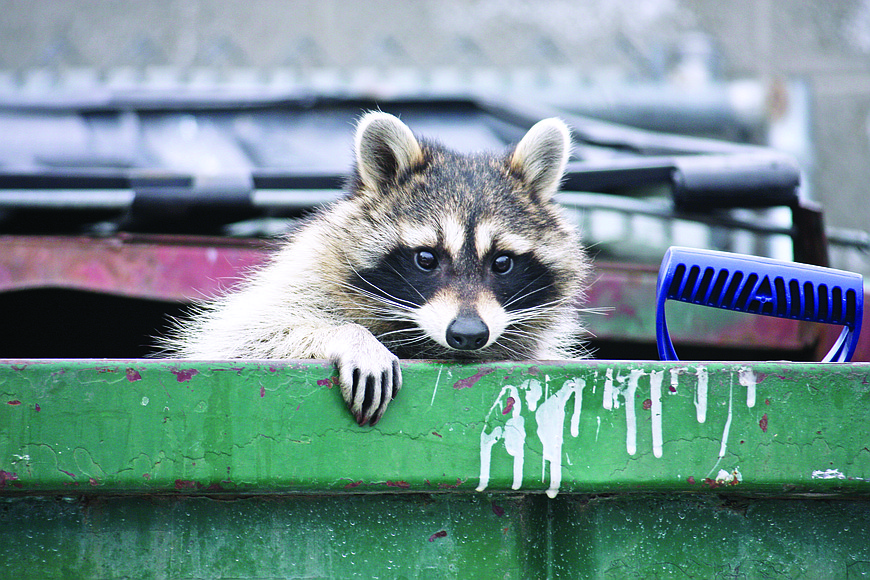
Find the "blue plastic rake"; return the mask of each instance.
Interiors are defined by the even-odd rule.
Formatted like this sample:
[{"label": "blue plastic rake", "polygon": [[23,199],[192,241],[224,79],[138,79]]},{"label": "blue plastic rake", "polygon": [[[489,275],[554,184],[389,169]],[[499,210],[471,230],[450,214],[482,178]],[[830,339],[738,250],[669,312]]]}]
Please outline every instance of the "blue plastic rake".
[{"label": "blue plastic rake", "polygon": [[707,250],[671,247],[665,254],[660,268],[657,285],[657,341],[660,358],[664,360],[678,360],[668,332],[665,315],[665,301],[671,300],[762,315],[840,325],[844,327],[838,339],[824,358],[822,362],[845,362],[850,360],[858,342],[863,312],[863,277],[858,274],[839,270],[758,257]]}]

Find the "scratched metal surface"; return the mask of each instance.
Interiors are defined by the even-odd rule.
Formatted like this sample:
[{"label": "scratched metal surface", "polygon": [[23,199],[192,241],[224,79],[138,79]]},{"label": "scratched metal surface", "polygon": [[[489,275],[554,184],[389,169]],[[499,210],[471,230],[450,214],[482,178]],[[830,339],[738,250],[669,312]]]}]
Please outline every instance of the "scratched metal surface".
[{"label": "scratched metal surface", "polygon": [[340,496],[278,495],[228,499],[198,496],[87,496],[0,498],[0,564],[3,578],[50,580],[74,578],[177,579],[235,578],[240,579],[440,579],[683,578],[847,579],[865,577],[870,571],[870,503],[840,500],[797,500],[725,498],[715,494],[670,496],[637,494],[616,497],[561,495],[552,501],[541,494],[370,494]]},{"label": "scratched metal surface", "polygon": [[8,361],[0,365],[0,482],[3,493],[229,492],[256,493],[291,491],[430,491],[449,490],[607,493],[638,489],[668,491],[730,490],[765,493],[870,493],[870,420],[870,364],[590,362],[528,365],[501,363],[469,366],[422,362],[404,362],[405,387],[376,428],[358,428],[331,383],[334,369],[320,362],[213,363],[181,361],[86,361]]},{"label": "scratched metal surface", "polygon": [[208,362],[78,360],[0,362],[0,570],[15,578],[481,578],[860,577],[870,572],[870,420],[870,364],[591,362],[524,365],[505,363],[469,366],[405,362],[406,386],[376,428],[360,428],[352,421],[331,384],[332,368],[319,362]]}]

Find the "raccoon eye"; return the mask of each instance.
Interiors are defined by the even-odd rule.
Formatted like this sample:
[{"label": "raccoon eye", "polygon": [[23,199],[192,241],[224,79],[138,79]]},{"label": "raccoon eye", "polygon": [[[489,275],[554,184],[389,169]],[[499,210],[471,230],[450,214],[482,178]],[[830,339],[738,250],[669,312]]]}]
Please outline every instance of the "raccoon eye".
[{"label": "raccoon eye", "polygon": [[492,269],[494,273],[500,274],[504,274],[508,272],[512,269],[513,264],[513,260],[509,255],[505,254],[501,254],[494,259],[492,263]]},{"label": "raccoon eye", "polygon": [[415,261],[417,267],[424,271],[432,271],[437,267],[438,261],[434,253],[428,250],[420,250],[416,252]]}]

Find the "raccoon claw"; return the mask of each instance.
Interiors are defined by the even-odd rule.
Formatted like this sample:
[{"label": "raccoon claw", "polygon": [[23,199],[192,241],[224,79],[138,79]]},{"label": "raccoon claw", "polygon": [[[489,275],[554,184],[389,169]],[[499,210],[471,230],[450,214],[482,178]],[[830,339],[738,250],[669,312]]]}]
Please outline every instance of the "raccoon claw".
[{"label": "raccoon claw", "polygon": [[389,403],[397,394],[401,387],[402,381],[398,358],[381,346],[384,352],[366,353],[370,356],[363,356],[358,352],[340,357],[336,362],[338,369],[342,395],[359,426],[369,425],[374,426],[383,415]]}]

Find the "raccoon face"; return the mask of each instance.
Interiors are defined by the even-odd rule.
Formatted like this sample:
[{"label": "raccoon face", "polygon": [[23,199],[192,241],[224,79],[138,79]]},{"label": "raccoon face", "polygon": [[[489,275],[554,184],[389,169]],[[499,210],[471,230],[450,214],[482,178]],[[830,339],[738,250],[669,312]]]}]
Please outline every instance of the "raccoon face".
[{"label": "raccoon face", "polygon": [[370,232],[370,247],[360,252],[359,266],[351,272],[346,282],[366,301],[369,317],[364,323],[390,350],[404,358],[529,358],[535,355],[539,330],[553,323],[554,308],[563,307],[577,288],[568,279],[576,276],[576,268],[564,262],[583,259],[578,240],[551,200],[563,172],[571,144],[564,123],[552,118],[535,126],[509,155],[461,155],[416,139],[407,127],[394,117],[376,112],[362,119],[357,137],[357,171],[354,194],[362,210],[358,215]]},{"label": "raccoon face", "polygon": [[[444,347],[458,351],[473,351],[484,350],[501,340],[502,346],[518,354],[528,355],[515,343],[512,349],[509,328],[514,329],[526,313],[554,299],[553,275],[530,254],[518,254],[508,251],[491,252],[476,264],[473,272],[457,271],[450,258],[446,257],[447,265],[436,264],[431,277],[439,283],[432,295],[417,311],[414,317],[417,324],[431,338]],[[423,250],[423,255],[427,258],[433,254],[430,250]]]},{"label": "raccoon face", "polygon": [[[518,355],[530,356],[518,343],[512,349],[509,328],[516,327],[537,308],[553,301],[556,297],[554,274],[530,252],[522,253],[494,248],[486,252],[483,258],[455,255],[440,244],[413,247],[401,246],[393,250],[373,267],[355,273],[352,282],[358,289],[378,299],[378,310],[385,312],[392,308],[390,316],[395,319],[388,334],[381,333],[378,337],[402,353],[413,352],[418,356],[451,356],[484,355],[488,349],[501,340],[504,348]],[[434,347],[430,340],[442,348]]]}]

